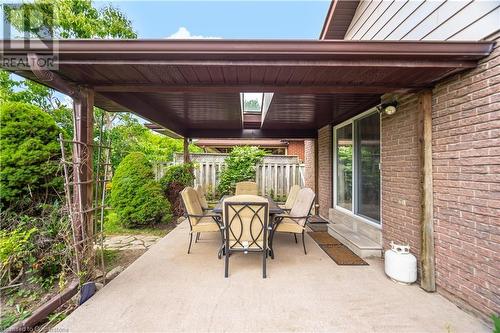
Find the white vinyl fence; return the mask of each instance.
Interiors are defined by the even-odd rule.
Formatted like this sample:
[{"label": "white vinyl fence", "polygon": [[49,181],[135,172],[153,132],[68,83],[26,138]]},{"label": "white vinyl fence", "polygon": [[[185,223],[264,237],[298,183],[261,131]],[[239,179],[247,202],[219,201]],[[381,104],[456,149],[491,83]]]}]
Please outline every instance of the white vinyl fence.
[{"label": "white vinyl fence", "polygon": [[[294,159],[280,158],[266,158],[263,163],[256,166],[256,181],[261,195],[272,195],[277,199],[285,199],[291,186],[297,184],[304,187],[304,164],[294,163],[289,163],[290,161],[294,162]],[[225,166],[223,159],[210,157],[205,158],[199,156],[194,160],[195,166],[195,185],[202,185],[209,196],[214,194],[220,178],[220,174]],[[156,170],[156,178],[159,179],[163,176],[165,169],[173,163],[158,163]],[[270,159],[271,163],[267,163]],[[178,163],[183,161],[176,161]]]}]

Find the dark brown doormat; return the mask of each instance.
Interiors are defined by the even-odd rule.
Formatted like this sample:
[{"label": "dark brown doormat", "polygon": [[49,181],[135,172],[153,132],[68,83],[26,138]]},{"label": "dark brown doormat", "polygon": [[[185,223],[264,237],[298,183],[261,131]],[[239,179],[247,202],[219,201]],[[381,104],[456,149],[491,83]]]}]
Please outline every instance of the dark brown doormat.
[{"label": "dark brown doormat", "polygon": [[314,232],[326,232],[328,229],[328,225],[323,223],[307,223],[308,227]]},{"label": "dark brown doormat", "polygon": [[312,215],[308,220],[309,224],[310,223],[327,224],[329,222],[318,215]]},{"label": "dark brown doormat", "polygon": [[308,232],[309,235],[332,260],[339,265],[368,265],[368,263],[358,256],[347,247],[339,241],[333,237],[327,232]]}]

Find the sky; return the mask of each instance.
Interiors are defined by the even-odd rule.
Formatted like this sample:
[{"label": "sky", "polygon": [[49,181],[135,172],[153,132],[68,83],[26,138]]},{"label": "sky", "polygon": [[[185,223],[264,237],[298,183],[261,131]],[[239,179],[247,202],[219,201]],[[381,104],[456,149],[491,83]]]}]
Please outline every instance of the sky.
[{"label": "sky", "polygon": [[[330,2],[326,0],[292,1],[235,1],[111,1],[112,5],[119,8],[130,19],[140,38],[166,38],[170,37],[187,38],[191,37],[202,38],[247,39],[318,39]],[[94,2],[98,6],[104,6],[109,2]]]}]

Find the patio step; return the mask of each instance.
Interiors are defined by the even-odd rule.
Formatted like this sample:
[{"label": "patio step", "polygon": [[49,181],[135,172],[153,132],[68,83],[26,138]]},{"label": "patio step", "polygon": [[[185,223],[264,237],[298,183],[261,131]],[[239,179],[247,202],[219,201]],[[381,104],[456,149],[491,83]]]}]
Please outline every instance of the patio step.
[{"label": "patio step", "polygon": [[347,226],[343,224],[337,223],[338,224],[329,223],[328,230],[329,234],[333,236],[350,249],[360,257],[362,258],[373,257],[381,257],[382,253],[382,246],[376,242],[363,235],[359,233],[354,231]]}]

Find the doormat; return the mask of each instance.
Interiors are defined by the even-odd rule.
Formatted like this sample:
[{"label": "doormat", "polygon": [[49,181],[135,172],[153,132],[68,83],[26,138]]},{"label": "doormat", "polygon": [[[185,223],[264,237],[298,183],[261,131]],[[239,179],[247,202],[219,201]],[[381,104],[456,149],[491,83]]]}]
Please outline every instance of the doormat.
[{"label": "doormat", "polygon": [[358,256],[347,247],[339,241],[333,237],[327,232],[308,232],[308,234],[320,247],[336,264],[341,265],[368,265],[368,263]]},{"label": "doormat", "polygon": [[314,232],[325,232],[329,229],[328,228],[327,224],[321,223],[310,223],[308,222],[307,224],[310,229]]},{"label": "doormat", "polygon": [[318,215],[313,215],[308,219],[308,223],[314,223],[325,224],[329,222]]}]

